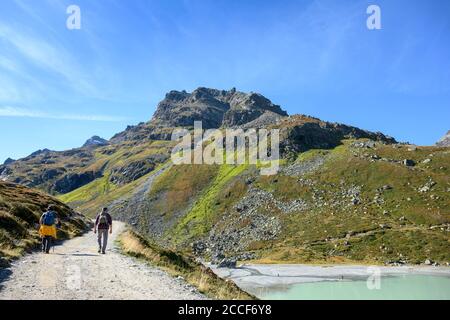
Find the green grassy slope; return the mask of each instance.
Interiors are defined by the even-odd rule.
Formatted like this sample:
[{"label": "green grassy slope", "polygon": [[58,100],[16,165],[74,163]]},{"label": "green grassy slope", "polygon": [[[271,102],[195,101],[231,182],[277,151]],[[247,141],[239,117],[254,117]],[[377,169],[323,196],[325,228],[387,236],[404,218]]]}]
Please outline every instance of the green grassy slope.
[{"label": "green grassy slope", "polygon": [[108,206],[116,200],[131,194],[133,190],[148,178],[152,173],[152,171],[131,182],[123,184],[112,183],[111,178],[117,170],[129,164],[148,159],[155,159],[162,157],[161,161],[168,157],[172,145],[170,141],[147,141],[139,144],[134,143],[124,142],[119,146],[99,148],[96,152],[96,160],[90,165],[90,169],[94,170],[103,167],[103,176],[71,192],[57,196],[60,200],[89,216],[93,216],[101,207]]}]

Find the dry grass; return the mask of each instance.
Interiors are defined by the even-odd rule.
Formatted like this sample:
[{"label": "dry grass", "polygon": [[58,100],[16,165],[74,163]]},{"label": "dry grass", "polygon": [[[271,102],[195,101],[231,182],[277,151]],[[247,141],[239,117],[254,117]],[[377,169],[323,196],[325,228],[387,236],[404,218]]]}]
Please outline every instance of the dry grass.
[{"label": "dry grass", "polygon": [[129,255],[140,258],[161,269],[173,276],[181,276],[190,284],[196,287],[200,292],[213,299],[224,299],[228,300],[232,299],[245,300],[256,299],[255,297],[243,291],[232,282],[219,278],[211,269],[204,266],[197,262],[193,258],[168,250],[162,249],[151,243],[131,230],[128,230],[120,236],[119,241],[123,252]]},{"label": "dry grass", "polygon": [[5,182],[0,182],[0,266],[4,266],[8,262],[21,256],[25,253],[30,251],[39,244],[39,236],[37,231],[39,219],[42,214],[50,204],[54,205],[62,224],[61,228],[58,231],[58,239],[65,239],[81,234],[86,228],[89,222],[82,216],[75,213],[68,207],[56,199],[42,192],[19,185]]}]

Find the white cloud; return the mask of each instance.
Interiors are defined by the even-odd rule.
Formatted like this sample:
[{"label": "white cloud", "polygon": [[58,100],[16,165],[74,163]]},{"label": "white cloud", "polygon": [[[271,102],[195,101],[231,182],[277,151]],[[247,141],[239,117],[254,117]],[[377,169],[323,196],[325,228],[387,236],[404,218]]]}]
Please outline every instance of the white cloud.
[{"label": "white cloud", "polygon": [[103,95],[93,83],[92,78],[73,57],[70,52],[56,42],[51,43],[31,35],[27,35],[0,23],[0,37],[10,45],[23,57],[28,61],[32,63],[36,66],[46,71],[60,76],[76,91],[84,95],[92,97],[103,98]]},{"label": "white cloud", "polygon": [[112,122],[123,121],[127,118],[105,115],[92,115],[70,114],[52,114],[36,110],[29,109],[25,108],[21,108],[9,106],[0,107],[0,117],[15,117],[38,118],[49,119],[66,120],[89,121]]}]

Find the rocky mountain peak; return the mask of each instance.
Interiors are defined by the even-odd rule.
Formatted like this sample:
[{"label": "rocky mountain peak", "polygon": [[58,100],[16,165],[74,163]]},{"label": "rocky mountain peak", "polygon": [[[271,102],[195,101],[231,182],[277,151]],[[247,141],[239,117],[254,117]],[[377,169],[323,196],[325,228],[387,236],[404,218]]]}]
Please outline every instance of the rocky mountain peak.
[{"label": "rocky mountain peak", "polygon": [[6,165],[13,163],[15,160],[11,158],[7,158],[4,162],[3,164]]},{"label": "rocky mountain peak", "polygon": [[436,146],[445,147],[450,147],[450,130],[449,130],[444,137],[441,138],[436,144]]},{"label": "rocky mountain peak", "polygon": [[95,147],[107,145],[110,143],[107,140],[95,135],[96,136],[93,136],[89,139],[83,144],[83,147]]},{"label": "rocky mountain peak", "polygon": [[157,126],[166,127],[193,126],[194,121],[203,121],[203,128],[214,128],[239,126],[255,120],[264,115],[266,124],[269,118],[277,121],[279,117],[284,117],[288,115],[280,106],[274,104],[268,99],[262,95],[254,92],[246,93],[238,91],[234,88],[227,90],[221,90],[203,87],[199,87],[191,93],[184,91],[170,91],[158,105],[157,109],[150,123]]},{"label": "rocky mountain peak", "polygon": [[42,149],[40,149],[30,154],[27,158],[32,157],[36,157],[40,155],[45,154],[52,152],[52,151],[46,148]]}]

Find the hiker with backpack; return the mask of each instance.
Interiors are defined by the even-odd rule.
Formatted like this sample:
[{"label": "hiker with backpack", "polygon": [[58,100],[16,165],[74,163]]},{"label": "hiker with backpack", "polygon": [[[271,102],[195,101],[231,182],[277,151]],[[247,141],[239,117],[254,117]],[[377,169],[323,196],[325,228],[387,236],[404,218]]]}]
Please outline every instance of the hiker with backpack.
[{"label": "hiker with backpack", "polygon": [[42,252],[48,254],[51,246],[54,239],[56,240],[57,236],[56,228],[60,223],[57,214],[53,205],[49,205],[46,212],[43,213],[39,221],[40,224],[39,233],[42,239]]},{"label": "hiker with backpack", "polygon": [[110,234],[111,232],[112,234],[112,218],[108,212],[108,208],[103,208],[101,213],[97,215],[95,222],[94,229],[94,233],[98,233],[98,243],[99,247],[98,252],[99,253],[105,254],[106,252],[107,243],[108,239],[108,229]]}]

